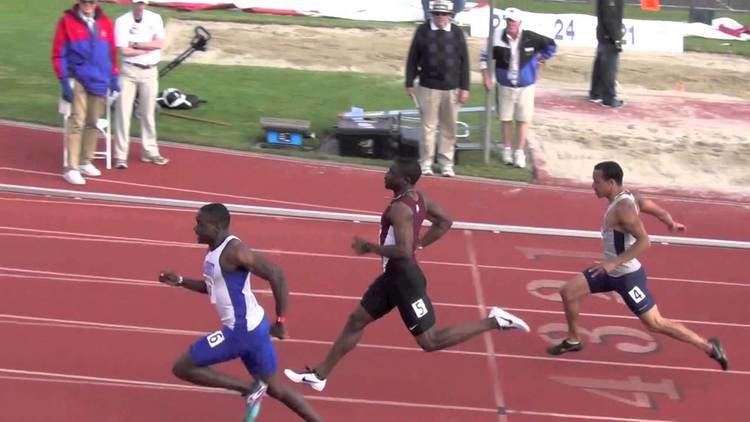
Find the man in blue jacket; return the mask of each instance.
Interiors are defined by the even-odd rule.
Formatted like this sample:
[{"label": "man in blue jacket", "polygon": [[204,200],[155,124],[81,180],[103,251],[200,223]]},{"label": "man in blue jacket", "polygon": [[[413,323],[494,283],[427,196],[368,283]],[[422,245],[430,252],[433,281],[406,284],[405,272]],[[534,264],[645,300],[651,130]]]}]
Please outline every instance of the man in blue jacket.
[{"label": "man in blue jacket", "polygon": [[68,154],[63,177],[68,183],[79,185],[85,184],[84,176],[96,177],[102,174],[92,163],[95,153],[98,130],[95,124],[106,109],[108,92],[119,92],[117,51],[115,45],[115,37],[113,23],[100,7],[97,0],[78,0],[76,4],[64,13],[57,23],[52,50],[52,61],[55,73],[60,82],[62,99],[71,104],[66,146]]},{"label": "man in blue jacket", "polygon": [[[534,114],[535,88],[538,67],[546,60],[552,57],[557,50],[554,40],[529,30],[521,30],[521,10],[514,8],[507,8],[504,14],[506,29],[496,32],[493,44],[493,57],[496,62],[495,78],[498,86],[498,114],[502,124],[504,141],[503,162],[522,168],[526,167],[526,156],[524,150],[528,134],[529,126]],[[488,69],[488,53],[484,47],[480,55],[480,66],[485,87],[489,92],[493,86],[492,77]],[[514,152],[512,147],[513,122],[516,122],[517,144]]]}]

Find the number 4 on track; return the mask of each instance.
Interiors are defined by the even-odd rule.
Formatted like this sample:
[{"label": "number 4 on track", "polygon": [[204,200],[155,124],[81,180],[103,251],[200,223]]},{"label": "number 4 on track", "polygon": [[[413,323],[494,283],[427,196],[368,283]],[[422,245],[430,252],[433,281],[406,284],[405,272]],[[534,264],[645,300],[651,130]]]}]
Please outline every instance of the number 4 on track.
[{"label": "number 4 on track", "polygon": [[673,400],[682,400],[673,381],[667,379],[663,379],[659,382],[650,383],[642,381],[640,377],[636,376],[631,376],[624,380],[616,380],[576,377],[551,376],[550,379],[567,385],[581,388],[588,392],[622,403],[641,408],[657,409],[653,395],[658,394],[663,394]]}]

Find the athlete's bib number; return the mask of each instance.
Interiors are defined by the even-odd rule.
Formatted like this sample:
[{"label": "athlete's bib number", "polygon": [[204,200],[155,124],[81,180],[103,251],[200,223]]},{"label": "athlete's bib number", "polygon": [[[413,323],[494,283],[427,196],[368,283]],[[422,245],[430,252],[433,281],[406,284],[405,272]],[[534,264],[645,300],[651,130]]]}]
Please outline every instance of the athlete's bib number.
[{"label": "athlete's bib number", "polygon": [[224,342],[225,338],[222,332],[221,331],[217,331],[215,332],[210,334],[206,337],[209,345],[211,348],[215,348],[215,347]]},{"label": "athlete's bib number", "polygon": [[419,299],[411,304],[416,316],[420,318],[427,314],[429,312],[428,311],[425,304],[422,299]]},{"label": "athlete's bib number", "polygon": [[637,305],[639,303],[644,299],[645,299],[645,295],[641,289],[637,286],[634,286],[628,293],[629,295]]}]

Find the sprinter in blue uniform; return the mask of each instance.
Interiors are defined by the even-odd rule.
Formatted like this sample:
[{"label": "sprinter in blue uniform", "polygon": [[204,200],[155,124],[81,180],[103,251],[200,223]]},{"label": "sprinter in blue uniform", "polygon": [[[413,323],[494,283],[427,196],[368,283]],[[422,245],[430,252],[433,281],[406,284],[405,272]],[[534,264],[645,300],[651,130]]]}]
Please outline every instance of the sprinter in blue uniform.
[{"label": "sprinter in blue uniform", "polygon": [[[222,324],[222,328],[197,340],[174,364],[173,373],[179,378],[197,385],[222,388],[238,392],[245,398],[247,403],[246,422],[254,421],[259,413],[261,400],[266,392],[272,397],[282,402],[306,421],[321,421],[319,417],[301,395],[286,387],[277,377],[277,356],[270,337],[286,338],[285,320],[288,293],[285,275],[281,269],[262,255],[253,251],[229,231],[230,215],[225,205],[215,203],[202,206],[196,217],[195,232],[199,243],[209,245],[203,265],[203,279],[188,279],[171,272],[161,272],[159,281],[173,286],[177,286],[208,295],[211,304],[215,307]],[[251,284],[253,274],[269,282],[275,299],[277,319],[270,327],[264,311],[252,292]],[[256,382],[250,383],[215,371],[210,366],[239,358]]]}]

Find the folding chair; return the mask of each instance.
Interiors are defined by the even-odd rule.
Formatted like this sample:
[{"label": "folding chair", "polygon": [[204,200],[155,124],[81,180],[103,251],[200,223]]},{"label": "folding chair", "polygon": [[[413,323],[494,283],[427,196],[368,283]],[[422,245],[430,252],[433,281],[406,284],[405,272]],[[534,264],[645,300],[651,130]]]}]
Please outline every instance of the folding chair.
[{"label": "folding chair", "polygon": [[[111,111],[112,105],[117,98],[111,95],[108,90],[105,110],[105,118],[99,118],[96,124],[98,130],[104,136],[105,144],[105,149],[96,151],[94,155],[94,159],[104,159],[106,163],[106,169],[112,169]],[[63,168],[67,167],[67,147],[68,119],[71,113],[71,103],[59,98],[58,112],[62,115],[63,121]],[[70,82],[73,86],[73,81],[71,78]]]}]

